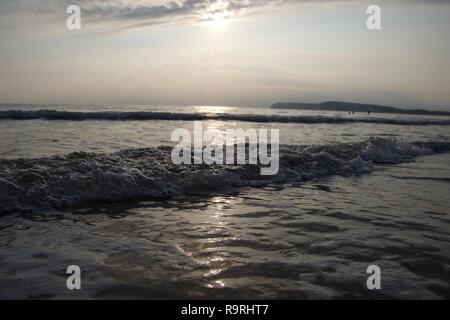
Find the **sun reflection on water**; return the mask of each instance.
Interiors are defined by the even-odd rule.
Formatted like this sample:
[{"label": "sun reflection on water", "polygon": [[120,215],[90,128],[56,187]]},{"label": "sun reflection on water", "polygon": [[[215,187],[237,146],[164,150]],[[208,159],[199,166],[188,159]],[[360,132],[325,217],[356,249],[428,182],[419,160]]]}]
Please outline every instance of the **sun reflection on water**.
[{"label": "sun reflection on water", "polygon": [[210,114],[218,114],[229,113],[233,113],[233,111],[237,111],[240,110],[236,107],[222,106],[196,106],[195,108],[196,112]]}]

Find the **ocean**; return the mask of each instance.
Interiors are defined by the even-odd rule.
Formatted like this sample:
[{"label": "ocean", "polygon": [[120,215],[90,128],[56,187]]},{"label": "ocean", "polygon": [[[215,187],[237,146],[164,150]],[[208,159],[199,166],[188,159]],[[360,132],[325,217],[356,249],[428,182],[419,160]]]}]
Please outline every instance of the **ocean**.
[{"label": "ocean", "polygon": [[[204,298],[265,299],[431,299],[450,298],[450,117],[443,116],[347,113],[236,107],[12,105],[2,104],[0,111],[0,298],[86,298],[199,299]],[[280,171],[276,176],[260,177],[250,165],[204,165],[176,166],[171,162],[170,153],[175,144],[170,136],[176,128],[193,129],[193,121],[202,121],[205,128],[223,131],[230,129],[279,129]],[[66,268],[71,265],[79,266],[82,273],[82,290],[68,290]],[[367,267],[377,265],[381,271],[381,290],[369,290]]]}]

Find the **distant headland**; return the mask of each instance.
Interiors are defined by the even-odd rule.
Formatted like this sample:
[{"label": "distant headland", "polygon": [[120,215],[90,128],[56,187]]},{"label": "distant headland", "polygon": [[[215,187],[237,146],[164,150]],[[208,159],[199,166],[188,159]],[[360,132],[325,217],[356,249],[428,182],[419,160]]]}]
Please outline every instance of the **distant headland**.
[{"label": "distant headland", "polygon": [[307,110],[330,111],[355,112],[362,112],[369,113],[367,112],[380,113],[405,114],[435,115],[446,115],[450,116],[450,112],[442,111],[437,111],[417,109],[404,109],[395,107],[378,105],[356,103],[333,101],[324,102],[316,104],[312,103],[276,103],[271,106],[271,108],[276,109],[288,109]]}]

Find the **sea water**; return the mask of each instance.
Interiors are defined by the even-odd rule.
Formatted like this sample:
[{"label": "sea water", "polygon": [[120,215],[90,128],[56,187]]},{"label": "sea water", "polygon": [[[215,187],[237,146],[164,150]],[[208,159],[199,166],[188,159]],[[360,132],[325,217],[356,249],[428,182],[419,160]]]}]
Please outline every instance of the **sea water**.
[{"label": "sea water", "polygon": [[[1,105],[0,110],[0,298],[288,298],[295,299],[328,298],[450,298],[450,201],[448,195],[450,179],[450,131],[449,118],[419,115],[357,114],[252,108],[205,107]],[[178,128],[192,129],[193,121],[185,117],[189,114],[207,116],[203,121],[204,127],[221,130],[243,128],[280,129],[280,173],[264,180],[246,166],[205,166],[177,167],[170,161],[171,133]],[[77,264],[82,269],[82,290],[68,291],[66,267]],[[381,290],[368,290],[366,268],[375,264],[381,268]],[[125,112],[135,114],[143,112],[169,114],[161,119],[111,119],[109,115]],[[32,116],[22,120],[10,116],[7,110],[36,111]],[[60,119],[49,119],[39,110],[54,110]],[[85,115],[94,112],[102,114],[98,119],[89,119]],[[77,112],[77,118],[72,119],[65,112]]]}]

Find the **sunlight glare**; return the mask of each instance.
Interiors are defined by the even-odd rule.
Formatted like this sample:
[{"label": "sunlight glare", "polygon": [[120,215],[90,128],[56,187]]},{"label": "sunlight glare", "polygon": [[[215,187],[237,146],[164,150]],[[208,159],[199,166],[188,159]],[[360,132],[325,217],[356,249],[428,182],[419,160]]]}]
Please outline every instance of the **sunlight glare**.
[{"label": "sunlight glare", "polygon": [[210,27],[217,30],[221,30],[225,28],[225,27],[230,21],[233,17],[233,15],[231,11],[225,10],[224,11],[218,12],[209,12],[205,13],[203,19],[209,27]]}]

